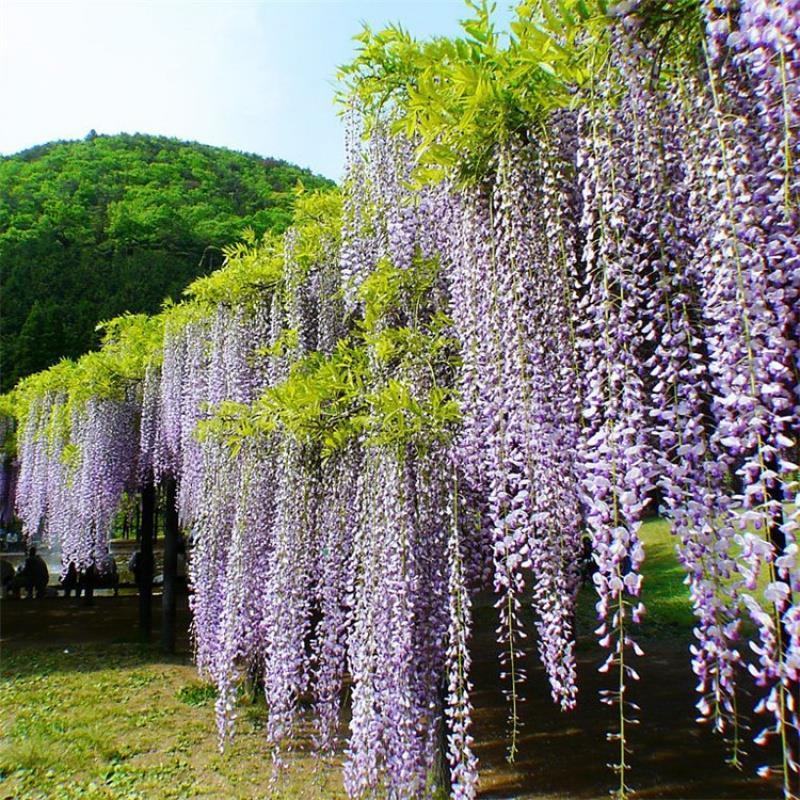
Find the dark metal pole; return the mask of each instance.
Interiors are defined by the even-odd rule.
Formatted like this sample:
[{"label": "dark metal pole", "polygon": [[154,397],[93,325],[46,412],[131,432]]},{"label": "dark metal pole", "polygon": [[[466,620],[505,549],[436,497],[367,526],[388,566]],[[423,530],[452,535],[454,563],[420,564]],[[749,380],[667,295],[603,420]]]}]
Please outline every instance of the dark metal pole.
[{"label": "dark metal pole", "polygon": [[153,544],[155,521],[155,489],[151,479],[142,489],[141,496],[140,560],[139,603],[139,620],[141,637],[146,641],[150,640],[152,629],[152,592],[154,565],[153,550]]},{"label": "dark metal pole", "polygon": [[448,728],[446,712],[447,704],[447,676],[445,675],[440,683],[439,692],[439,721],[437,733],[437,753],[434,767],[435,773],[434,778],[438,787],[444,792],[446,797],[450,797],[452,792],[452,778],[448,754]]},{"label": "dark metal pole", "polygon": [[166,482],[166,499],[163,564],[162,623],[161,641],[162,649],[165,653],[174,653],[176,638],[176,593],[179,528],[178,520],[176,480],[170,477]]}]

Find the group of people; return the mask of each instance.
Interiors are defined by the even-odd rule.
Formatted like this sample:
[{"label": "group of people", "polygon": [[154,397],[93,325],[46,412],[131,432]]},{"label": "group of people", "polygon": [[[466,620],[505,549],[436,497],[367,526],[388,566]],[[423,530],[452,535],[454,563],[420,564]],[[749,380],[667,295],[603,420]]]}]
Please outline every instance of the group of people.
[{"label": "group of people", "polygon": [[5,559],[0,560],[0,583],[4,596],[15,593],[20,594],[24,588],[29,598],[34,597],[40,598],[45,597],[50,576],[47,565],[43,558],[37,553],[36,547],[32,546],[28,551],[24,562],[15,570],[10,562]]},{"label": "group of people", "polygon": [[[32,545],[27,552],[25,560],[15,568],[7,559],[0,560],[0,586],[3,596],[15,595],[20,597],[24,591],[28,598],[42,598],[46,596],[50,578],[49,570],[45,561],[38,553],[36,547]],[[83,595],[86,602],[91,602],[94,590],[100,588],[111,588],[117,595],[119,584],[119,578],[116,563],[110,555],[99,565],[93,565],[79,570],[74,561],[69,563],[66,573],[59,580],[60,587],[67,598],[74,592],[76,600]]]},{"label": "group of people", "polygon": [[86,602],[91,603],[95,589],[113,589],[115,597],[118,593],[120,580],[115,559],[109,555],[99,566],[92,564],[83,569],[79,570],[74,562],[70,562],[66,573],[60,580],[61,587],[64,591],[65,597],[69,597],[74,590],[76,599],[83,595]]},{"label": "group of people", "polygon": [[[3,596],[15,595],[20,596],[24,590],[29,598],[41,598],[46,597],[50,576],[46,561],[38,554],[36,546],[31,546],[27,552],[25,560],[15,568],[6,558],[0,559],[0,587]],[[70,597],[73,592],[76,599],[83,595],[86,602],[92,602],[94,589],[113,589],[115,597],[118,592],[120,581],[116,561],[109,555],[102,563],[79,569],[74,562],[70,562],[66,572],[59,580],[60,587],[64,592],[65,597]],[[137,551],[132,555],[128,565],[137,587],[141,589],[141,584],[145,578],[145,571],[141,552]],[[182,538],[178,546],[178,557],[177,574],[179,582],[185,580],[186,566],[186,544]]]}]

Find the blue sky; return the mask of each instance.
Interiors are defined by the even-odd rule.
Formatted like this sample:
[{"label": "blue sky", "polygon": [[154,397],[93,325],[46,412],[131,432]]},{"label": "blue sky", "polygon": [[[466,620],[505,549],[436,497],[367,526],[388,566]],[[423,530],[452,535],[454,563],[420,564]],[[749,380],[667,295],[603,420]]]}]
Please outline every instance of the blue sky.
[{"label": "blue sky", "polygon": [[342,173],[343,136],[333,99],[337,66],[350,60],[356,49],[352,37],[365,21],[375,28],[397,20],[415,35],[454,34],[468,9],[461,0],[373,2],[345,0],[235,2],[114,2],[39,2],[35,0],[0,0],[0,93],[4,111],[0,129],[0,154],[7,154],[54,139],[82,138],[92,128],[99,133],[144,132],[172,136],[287,159],[338,180]]}]

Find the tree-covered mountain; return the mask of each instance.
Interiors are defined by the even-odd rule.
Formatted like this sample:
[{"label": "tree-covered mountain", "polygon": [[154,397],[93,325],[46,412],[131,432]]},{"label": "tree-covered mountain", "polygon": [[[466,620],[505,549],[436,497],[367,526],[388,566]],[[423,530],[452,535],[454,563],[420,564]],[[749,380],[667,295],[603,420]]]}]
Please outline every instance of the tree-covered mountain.
[{"label": "tree-covered mountain", "polygon": [[97,323],[125,312],[157,312],[165,297],[177,298],[189,281],[221,265],[220,247],[240,238],[244,229],[283,231],[289,224],[297,182],[310,189],[333,185],[331,181],[283,161],[150,135],[97,135],[92,132],[82,141],[49,143],[0,159],[0,388],[8,390],[20,377],[47,367],[63,356],[76,357],[98,343]]}]

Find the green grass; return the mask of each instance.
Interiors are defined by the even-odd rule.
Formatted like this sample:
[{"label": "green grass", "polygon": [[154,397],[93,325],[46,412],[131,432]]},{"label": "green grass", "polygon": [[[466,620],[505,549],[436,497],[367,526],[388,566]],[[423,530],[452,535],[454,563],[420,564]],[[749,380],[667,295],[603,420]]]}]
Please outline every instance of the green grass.
[{"label": "green grass", "polygon": [[153,652],[131,644],[107,646],[88,645],[70,649],[34,648],[3,653],[0,675],[0,797],[21,800],[84,800],[169,800],[181,798],[258,798],[268,796],[288,800],[313,797],[343,798],[338,766],[320,764],[302,751],[292,758],[292,767],[279,776],[275,794],[268,793],[272,769],[262,729],[266,713],[263,703],[243,707],[237,722],[237,737],[223,755],[218,750],[213,714],[214,689],[198,682],[194,668],[189,664],[164,661]]},{"label": "green grass", "polygon": [[218,694],[216,687],[210,684],[206,684],[197,682],[182,686],[178,691],[176,696],[182,702],[190,706],[203,706],[208,704],[215,700]]},{"label": "green grass", "polygon": [[642,526],[640,534],[645,548],[646,556],[643,566],[643,578],[642,599],[646,607],[645,627],[660,629],[669,628],[682,632],[693,625],[694,617],[692,612],[688,586],[684,582],[686,574],[676,555],[676,540],[670,532],[670,524],[666,519],[654,518],[646,521]]}]

